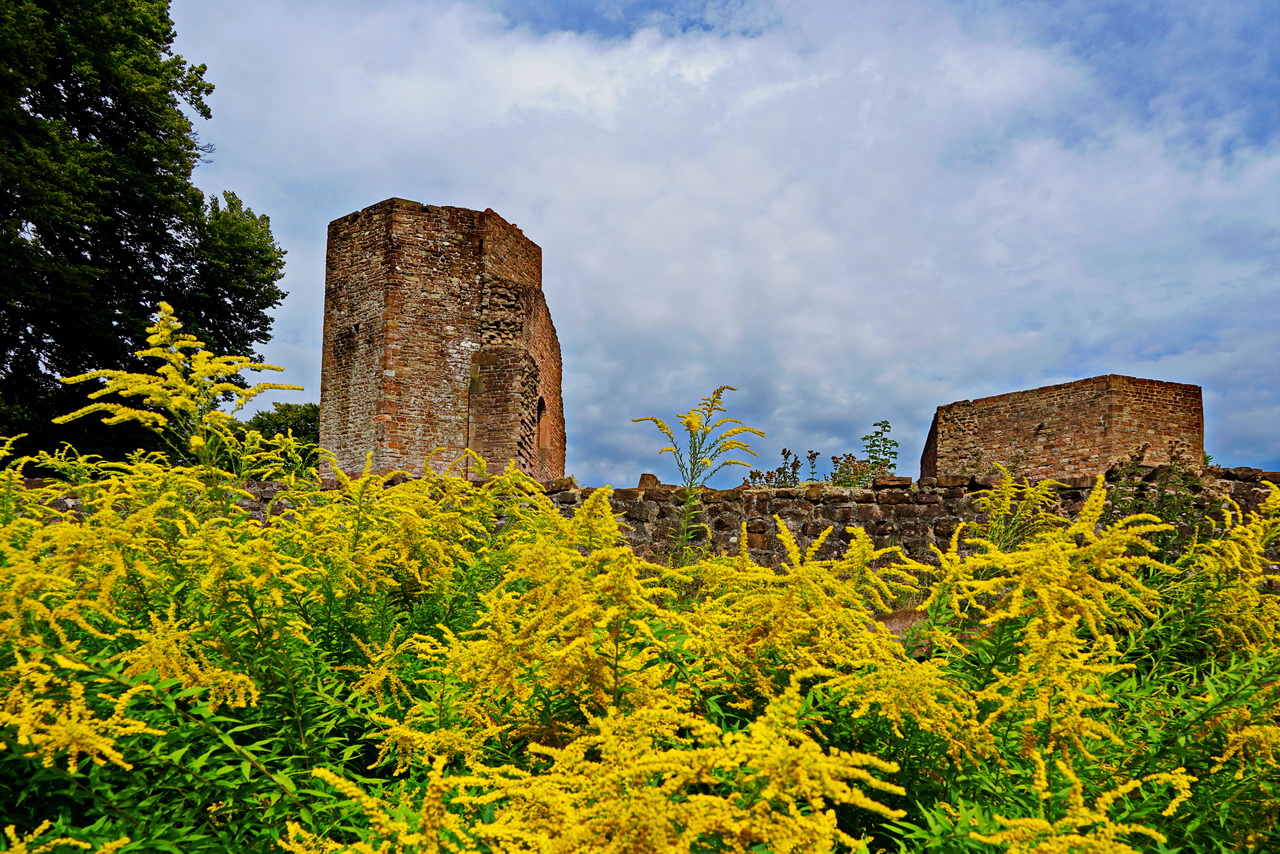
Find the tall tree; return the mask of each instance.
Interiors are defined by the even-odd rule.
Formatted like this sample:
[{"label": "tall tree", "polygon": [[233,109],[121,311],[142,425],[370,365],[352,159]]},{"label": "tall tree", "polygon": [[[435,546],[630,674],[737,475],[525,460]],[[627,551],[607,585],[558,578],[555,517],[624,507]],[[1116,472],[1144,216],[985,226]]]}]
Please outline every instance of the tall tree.
[{"label": "tall tree", "polygon": [[192,331],[220,352],[250,355],[270,337],[270,310],[285,296],[276,284],[283,271],[283,251],[274,243],[266,216],[257,216],[230,193],[208,199],[191,183],[192,171],[208,147],[202,146],[183,107],[207,119],[205,65],[190,65],[171,50],[174,33],[167,0],[3,0],[0,11],[0,435],[32,431],[35,444],[48,446],[71,435],[57,432],[47,421],[82,399],[83,390],[62,388],[57,379],[96,368],[132,368],[156,303],[167,300]]}]

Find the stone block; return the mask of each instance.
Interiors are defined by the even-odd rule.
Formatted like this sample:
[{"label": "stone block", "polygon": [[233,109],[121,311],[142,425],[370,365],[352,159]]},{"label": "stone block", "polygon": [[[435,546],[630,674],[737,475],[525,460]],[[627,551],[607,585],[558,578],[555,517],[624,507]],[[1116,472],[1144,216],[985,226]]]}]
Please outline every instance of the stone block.
[{"label": "stone block", "polygon": [[784,517],[803,516],[808,516],[814,512],[814,505],[806,500],[800,499],[783,499],[774,502],[773,510],[774,514]]},{"label": "stone block", "polygon": [[928,533],[929,529],[929,525],[924,520],[918,519],[903,519],[894,522],[895,529],[901,536],[908,537],[921,537]]},{"label": "stone block", "polygon": [[669,502],[677,500],[676,494],[680,487],[670,485],[658,485],[660,486],[644,489],[646,499],[662,502]]},{"label": "stone block", "polygon": [[804,523],[801,527],[801,533],[810,538],[816,538],[826,531],[835,527],[820,521],[811,521]]},{"label": "stone block", "polygon": [[748,516],[766,516],[771,515],[772,496],[765,490],[752,490],[745,493],[742,498],[744,514]]},{"label": "stone block", "polygon": [[885,510],[878,505],[872,504],[868,505],[859,505],[856,509],[856,519],[859,524],[864,524],[879,521],[885,518]]},{"label": "stone block", "polygon": [[827,520],[835,524],[846,524],[854,519],[856,511],[853,507],[820,507],[820,518]]},{"label": "stone block", "polygon": [[563,492],[578,487],[574,477],[570,476],[550,480],[542,483],[543,490],[546,494],[551,495]]},{"label": "stone block", "polygon": [[645,523],[654,523],[659,517],[659,506],[656,502],[648,500],[640,500],[626,512],[626,518]]},{"label": "stone block", "polygon": [[959,524],[959,520],[953,517],[944,517],[935,521],[933,525],[933,534],[944,542],[939,542],[939,547],[944,547],[952,535]]},{"label": "stone block", "polygon": [[859,493],[865,491],[849,487],[822,487],[813,498],[807,494],[806,499],[814,503],[830,505],[845,505],[855,503]]}]

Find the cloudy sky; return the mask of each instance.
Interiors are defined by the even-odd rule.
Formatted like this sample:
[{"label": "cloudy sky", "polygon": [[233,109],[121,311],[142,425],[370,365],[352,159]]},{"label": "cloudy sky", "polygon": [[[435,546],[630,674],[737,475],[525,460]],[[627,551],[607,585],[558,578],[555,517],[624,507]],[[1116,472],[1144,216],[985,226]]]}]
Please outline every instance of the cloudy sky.
[{"label": "cloudy sky", "polygon": [[195,176],[205,191],[235,190],[256,212],[268,214],[288,257],[287,291],[266,356],[309,391],[276,399],[318,401],[325,231],[328,221],[394,195],[430,204],[494,209],[544,248],[544,288],[563,346],[569,470],[583,483],[632,486],[644,470],[674,477],[657,430],[630,418],[681,413],[718,385],[730,384],[729,413],[764,431],[758,468],[777,466],[779,449],[856,452],[874,422],[888,418],[901,445],[899,472],[914,476],[933,411],[941,404],[1109,373],[1199,384],[1205,393],[1207,451],[1221,464],[1280,469],[1280,3],[1270,0],[273,0],[174,0],[178,53],[209,68],[214,118],[197,129],[217,150]]}]

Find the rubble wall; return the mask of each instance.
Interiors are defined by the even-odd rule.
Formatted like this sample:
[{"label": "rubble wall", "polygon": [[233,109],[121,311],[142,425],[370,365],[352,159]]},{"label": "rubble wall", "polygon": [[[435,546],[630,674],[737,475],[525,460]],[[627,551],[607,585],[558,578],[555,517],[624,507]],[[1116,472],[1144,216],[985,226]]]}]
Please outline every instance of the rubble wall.
[{"label": "rubble wall", "polygon": [[[711,529],[711,546],[718,554],[740,550],[742,526],[746,525],[747,548],[756,561],[777,565],[786,555],[777,537],[777,519],[786,525],[804,550],[828,529],[832,529],[817,555],[826,559],[843,554],[851,538],[848,527],[863,528],[878,547],[899,546],[913,558],[930,561],[933,547],[945,550],[960,523],[983,520],[975,501],[999,481],[996,477],[941,476],[928,478],[880,477],[868,488],[841,488],[819,485],[786,488],[748,488],[701,491],[699,520]],[[628,541],[641,553],[659,557],[668,548],[681,511],[681,488],[661,485],[655,487],[614,489],[610,501],[624,526]],[[1280,484],[1280,474],[1242,468],[1220,470],[1204,482],[1202,504],[1221,498],[1233,499],[1244,512],[1255,512],[1270,493],[1266,480]],[[1056,489],[1061,514],[1074,517],[1097,482],[1093,477],[1060,478],[1062,486]],[[546,485],[550,499],[566,514],[572,514],[594,490],[579,487],[567,478]]]}]

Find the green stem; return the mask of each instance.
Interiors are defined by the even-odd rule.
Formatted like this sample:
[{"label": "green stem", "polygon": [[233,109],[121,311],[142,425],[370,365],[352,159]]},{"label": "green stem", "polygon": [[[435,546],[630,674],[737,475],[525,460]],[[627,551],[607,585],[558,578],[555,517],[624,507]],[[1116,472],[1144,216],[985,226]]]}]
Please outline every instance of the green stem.
[{"label": "green stem", "polygon": [[76,788],[107,809],[119,814],[135,826],[139,826],[140,822],[129,812],[99,793],[94,791],[88,787],[75,776],[67,771],[66,777]]},{"label": "green stem", "polygon": [[275,668],[283,677],[293,713],[293,723],[304,751],[311,762],[316,763],[318,759],[313,752],[312,745],[303,722],[292,664],[286,655],[283,659],[278,653],[278,647],[274,642],[274,633],[268,633],[252,597],[246,597],[245,601],[250,615],[258,631],[259,642],[268,653]]}]

